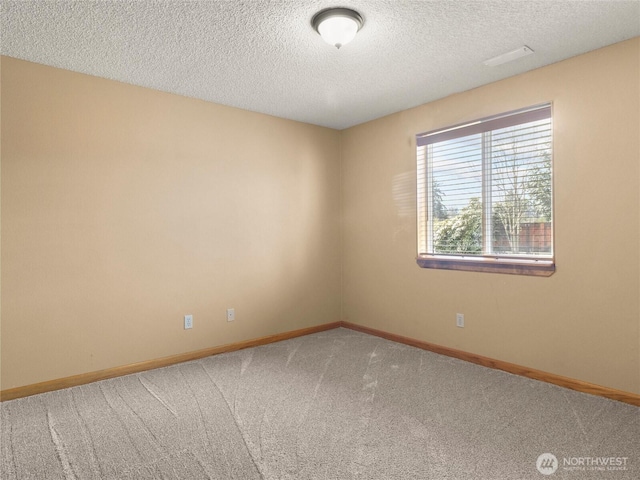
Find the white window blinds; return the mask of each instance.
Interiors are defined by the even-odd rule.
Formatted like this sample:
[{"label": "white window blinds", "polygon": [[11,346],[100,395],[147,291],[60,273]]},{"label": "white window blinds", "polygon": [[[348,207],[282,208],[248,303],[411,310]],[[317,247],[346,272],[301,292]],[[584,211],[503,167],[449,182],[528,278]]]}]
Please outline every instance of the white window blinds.
[{"label": "white window blinds", "polygon": [[551,260],[553,256],[552,125],[550,104],[546,104],[424,134],[417,135],[418,201],[418,255],[468,258],[476,260],[486,258]]}]

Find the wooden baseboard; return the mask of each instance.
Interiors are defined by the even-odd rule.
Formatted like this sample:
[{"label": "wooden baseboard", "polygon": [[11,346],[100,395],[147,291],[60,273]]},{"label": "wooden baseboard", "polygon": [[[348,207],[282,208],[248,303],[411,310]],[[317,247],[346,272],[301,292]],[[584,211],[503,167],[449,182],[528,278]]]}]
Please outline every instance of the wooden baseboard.
[{"label": "wooden baseboard", "polygon": [[594,384],[510,363],[422,341],[355,324],[347,322],[341,322],[342,327],[383,338],[393,341],[473,363],[487,367],[504,371],[521,376],[553,384],[570,389],[615,400],[636,406],[640,406],[640,395]]},{"label": "wooden baseboard", "polygon": [[0,391],[0,401],[10,400],[62,389],[107,379],[163,367],[194,360],[214,355],[272,343],[341,327],[341,322],[335,322],[253,339],[205,349],[142,362],[53,380]]},{"label": "wooden baseboard", "polygon": [[10,400],[85,384],[116,377],[168,366],[209,356],[267,344],[342,327],[368,334],[480,365],[556,385],[585,393],[600,396],[636,406],[640,406],[640,395],[561,376],[467,352],[446,347],[343,321],[330,323],[235,343],[123,366],[112,368],[0,391],[0,401]]}]

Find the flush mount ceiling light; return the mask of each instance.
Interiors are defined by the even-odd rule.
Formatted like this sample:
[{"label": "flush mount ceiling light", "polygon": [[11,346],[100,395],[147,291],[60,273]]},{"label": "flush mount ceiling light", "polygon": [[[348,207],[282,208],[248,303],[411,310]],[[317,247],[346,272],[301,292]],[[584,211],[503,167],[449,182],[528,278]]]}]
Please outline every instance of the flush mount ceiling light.
[{"label": "flush mount ceiling light", "polygon": [[313,17],[312,22],[313,28],[318,32],[325,42],[338,48],[348,43],[354,39],[357,33],[363,26],[363,20],[360,14],[353,10],[344,8],[330,8],[319,12]]}]

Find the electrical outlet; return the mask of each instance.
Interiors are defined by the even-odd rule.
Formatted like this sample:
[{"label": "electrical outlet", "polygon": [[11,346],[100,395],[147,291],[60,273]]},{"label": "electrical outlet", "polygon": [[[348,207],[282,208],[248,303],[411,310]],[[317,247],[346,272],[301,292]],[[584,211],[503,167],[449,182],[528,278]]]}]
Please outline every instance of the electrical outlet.
[{"label": "electrical outlet", "polygon": [[464,314],[458,313],[456,315],[456,326],[462,328],[464,327]]},{"label": "electrical outlet", "polygon": [[189,314],[184,316],[184,329],[189,329],[193,328],[193,315]]},{"label": "electrical outlet", "polygon": [[233,308],[228,308],[226,312],[227,320],[229,322],[234,321],[235,319],[235,309]]}]

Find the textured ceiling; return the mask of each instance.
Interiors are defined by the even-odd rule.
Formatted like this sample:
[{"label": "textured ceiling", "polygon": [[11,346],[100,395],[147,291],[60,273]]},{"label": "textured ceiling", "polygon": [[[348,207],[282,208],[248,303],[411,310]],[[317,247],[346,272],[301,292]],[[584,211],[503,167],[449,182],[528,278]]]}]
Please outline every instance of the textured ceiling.
[{"label": "textured ceiling", "polygon": [[[340,129],[412,107],[640,35],[640,0],[571,0],[480,0],[358,0],[150,1],[1,1],[1,51],[4,55],[294,120]],[[338,50],[324,43],[309,24],[315,12],[330,6],[350,7],[361,13],[366,23],[353,42]],[[531,47],[536,54],[498,67],[485,67],[482,61],[524,45]]]}]

